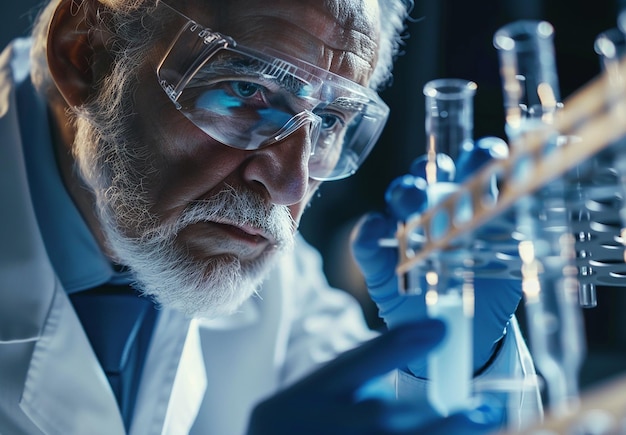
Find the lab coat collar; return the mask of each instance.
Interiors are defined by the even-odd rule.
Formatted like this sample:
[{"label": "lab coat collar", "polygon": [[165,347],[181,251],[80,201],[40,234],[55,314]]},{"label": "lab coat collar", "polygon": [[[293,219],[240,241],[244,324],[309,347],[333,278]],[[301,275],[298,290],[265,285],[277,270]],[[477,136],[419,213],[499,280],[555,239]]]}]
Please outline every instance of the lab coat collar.
[{"label": "lab coat collar", "polygon": [[57,282],[49,314],[40,338],[36,341],[28,369],[20,406],[26,415],[46,434],[74,434],[85,433],[119,435],[126,434],[116,401],[105,375],[99,365],[65,292]]},{"label": "lab coat collar", "polygon": [[198,325],[196,321],[190,320],[173,310],[165,309],[161,312],[153,338],[153,342],[147,357],[144,369],[144,375],[168,381],[159,383],[149,382],[142,382],[137,397],[137,405],[129,435],[170,435],[187,434],[194,422],[203,399],[207,384],[205,367],[201,347]]},{"label": "lab coat collar", "polygon": [[[126,433],[115,399],[108,382],[96,359],[66,294],[58,282],[50,312],[41,337],[36,342],[28,370],[20,406],[26,415],[46,434],[83,434],[122,435]],[[135,412],[129,435],[176,435],[189,432],[199,410],[206,388],[206,375],[197,324],[172,310],[164,309],[159,317],[143,373],[147,380],[157,378],[163,382],[141,382]]]}]

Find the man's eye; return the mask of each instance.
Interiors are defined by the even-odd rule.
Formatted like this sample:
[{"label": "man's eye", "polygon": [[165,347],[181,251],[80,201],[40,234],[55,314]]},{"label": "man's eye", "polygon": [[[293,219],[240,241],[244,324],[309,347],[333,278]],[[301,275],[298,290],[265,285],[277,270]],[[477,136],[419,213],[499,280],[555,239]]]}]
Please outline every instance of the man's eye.
[{"label": "man's eye", "polygon": [[262,93],[264,89],[264,87],[258,84],[250,82],[240,81],[237,81],[230,83],[234,93],[238,96],[242,98],[250,98],[254,96],[257,92]]},{"label": "man's eye", "polygon": [[322,121],[321,122],[321,128],[327,130],[335,129],[336,128],[341,126],[342,122],[342,121],[338,116],[330,114],[322,114],[320,115],[319,115]]}]

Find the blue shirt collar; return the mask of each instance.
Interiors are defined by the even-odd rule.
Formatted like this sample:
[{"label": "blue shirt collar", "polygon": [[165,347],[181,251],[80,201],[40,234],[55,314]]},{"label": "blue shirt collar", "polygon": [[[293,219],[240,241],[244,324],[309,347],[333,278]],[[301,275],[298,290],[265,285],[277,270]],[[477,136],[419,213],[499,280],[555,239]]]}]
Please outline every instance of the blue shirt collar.
[{"label": "blue shirt collar", "polygon": [[126,284],[130,282],[130,275],[126,270],[116,271],[109,259],[104,255],[95,239],[64,186],[55,158],[47,109],[44,103],[37,95],[29,79],[26,79],[16,87],[20,127],[31,195],[42,236],[51,262],[67,293],[74,293],[107,283]]}]

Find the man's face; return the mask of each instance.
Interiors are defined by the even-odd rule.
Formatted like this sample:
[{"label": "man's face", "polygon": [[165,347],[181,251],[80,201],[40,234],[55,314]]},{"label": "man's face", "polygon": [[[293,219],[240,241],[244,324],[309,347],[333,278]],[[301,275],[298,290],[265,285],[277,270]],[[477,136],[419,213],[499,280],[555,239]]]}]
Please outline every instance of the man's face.
[{"label": "man's face", "polygon": [[[241,150],[226,146],[209,137],[178,112],[157,82],[155,71],[164,51],[179,30],[166,24],[166,36],[158,40],[146,61],[135,67],[121,68],[91,110],[94,119],[79,119],[76,146],[82,170],[99,171],[105,160],[113,170],[103,174],[107,185],[98,196],[98,204],[104,215],[103,224],[114,253],[135,272],[143,290],[158,301],[192,314],[219,315],[232,312],[256,290],[278,252],[289,248],[303,211],[320,183],[309,178],[308,161],[311,150],[308,130],[304,127],[271,146],[255,150]],[[377,29],[377,1],[321,0],[273,0],[261,2],[250,0],[174,1],[168,3],[201,24],[234,38],[239,44],[258,49],[269,47],[303,60],[365,85],[376,63]],[[134,92],[124,89],[122,113],[106,114],[111,107],[110,96],[118,92],[119,80],[137,76],[138,83],[128,82]]]}]

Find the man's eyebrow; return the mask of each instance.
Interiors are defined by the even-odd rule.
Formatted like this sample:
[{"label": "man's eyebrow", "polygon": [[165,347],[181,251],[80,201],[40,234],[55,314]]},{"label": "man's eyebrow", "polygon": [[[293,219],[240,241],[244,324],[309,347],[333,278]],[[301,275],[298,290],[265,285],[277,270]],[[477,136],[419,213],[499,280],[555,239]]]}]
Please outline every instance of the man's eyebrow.
[{"label": "man's eyebrow", "polygon": [[329,105],[332,106],[337,107],[345,111],[358,112],[362,111],[367,104],[369,100],[362,98],[338,97]]},{"label": "man's eyebrow", "polygon": [[204,76],[209,76],[216,73],[225,74],[231,74],[235,76],[252,77],[261,79],[273,82],[280,87],[296,95],[300,95],[306,92],[310,87],[309,83],[298,78],[295,74],[295,67],[281,60],[277,59],[271,63],[252,58],[236,57],[222,57],[210,60],[197,73],[200,78]]}]

